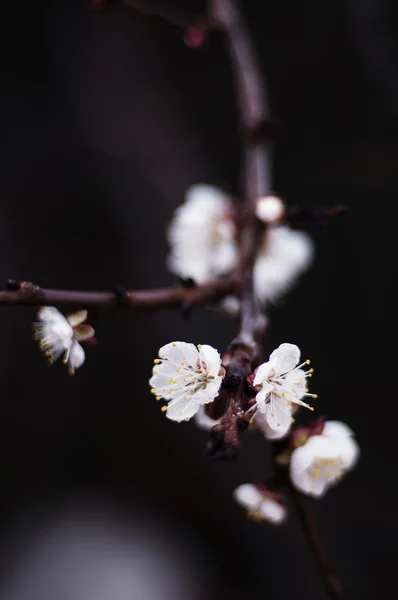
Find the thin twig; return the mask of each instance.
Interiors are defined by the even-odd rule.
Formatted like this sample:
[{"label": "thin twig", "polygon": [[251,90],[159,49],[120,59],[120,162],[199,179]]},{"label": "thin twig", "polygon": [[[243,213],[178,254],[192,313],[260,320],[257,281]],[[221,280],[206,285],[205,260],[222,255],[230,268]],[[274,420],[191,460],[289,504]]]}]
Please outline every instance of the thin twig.
[{"label": "thin twig", "polygon": [[322,577],[325,588],[329,596],[333,600],[340,600],[342,596],[342,588],[339,579],[330,564],[327,557],[320,537],[316,520],[312,507],[308,505],[306,498],[295,489],[290,482],[288,485],[291,496],[304,532]]},{"label": "thin twig", "polygon": [[[244,157],[244,190],[240,266],[242,277],[241,329],[237,341],[247,345],[252,342],[259,341],[258,320],[261,314],[255,300],[253,285],[253,266],[260,239],[261,231],[255,217],[255,203],[262,196],[266,195],[270,189],[271,153],[269,141],[263,136],[252,135],[255,131],[260,131],[263,124],[269,121],[269,106],[266,86],[249,33],[235,0],[211,0],[210,4],[213,17],[223,25],[229,44],[231,59],[233,65],[243,133]],[[335,600],[341,597],[340,585],[326,558],[315,520],[302,501],[300,494],[289,484],[294,503],[305,534],[312,549],[329,596]]]},{"label": "thin twig", "polygon": [[234,73],[243,138],[244,156],[244,170],[243,174],[244,192],[240,242],[241,246],[240,267],[242,274],[241,307],[241,326],[239,339],[246,344],[253,343],[258,337],[258,329],[262,330],[264,321],[255,298],[253,287],[253,266],[262,230],[255,216],[255,204],[258,198],[267,194],[270,188],[270,152],[269,141],[263,136],[250,135],[260,129],[263,123],[269,120],[269,109],[265,83],[251,39],[235,0],[210,0],[211,16],[221,23],[227,37]]},{"label": "thin twig", "polygon": [[178,307],[185,308],[214,303],[237,289],[240,283],[240,275],[233,271],[230,275],[214,280],[210,283],[191,288],[177,287],[172,287],[149,290],[126,290],[121,301],[119,291],[105,291],[101,292],[85,291],[58,290],[41,288],[28,282],[19,282],[19,289],[10,291],[0,291],[0,305],[7,306],[21,306],[34,305],[38,306],[51,305],[57,305],[89,307],[113,308],[121,304],[128,308],[140,308],[149,309]]}]

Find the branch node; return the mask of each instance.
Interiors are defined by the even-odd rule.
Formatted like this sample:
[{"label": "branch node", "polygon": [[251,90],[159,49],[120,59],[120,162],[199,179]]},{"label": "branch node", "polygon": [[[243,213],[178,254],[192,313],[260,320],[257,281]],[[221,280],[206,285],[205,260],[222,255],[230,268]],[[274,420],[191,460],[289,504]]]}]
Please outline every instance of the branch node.
[{"label": "branch node", "polygon": [[16,291],[20,290],[20,285],[21,287],[20,281],[13,279],[8,279],[6,283],[6,287],[8,291]]},{"label": "branch node", "polygon": [[130,294],[126,288],[119,286],[117,286],[114,290],[115,295],[116,299],[118,305],[125,307],[129,306],[130,302]]}]

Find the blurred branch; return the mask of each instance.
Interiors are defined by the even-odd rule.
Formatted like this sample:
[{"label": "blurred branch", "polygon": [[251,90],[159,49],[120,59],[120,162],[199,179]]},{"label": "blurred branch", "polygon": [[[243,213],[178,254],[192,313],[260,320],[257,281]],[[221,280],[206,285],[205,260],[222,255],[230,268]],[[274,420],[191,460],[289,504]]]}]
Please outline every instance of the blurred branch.
[{"label": "blurred branch", "polygon": [[[235,76],[235,81],[243,133],[244,167],[243,177],[244,185],[243,211],[242,216],[240,268],[242,276],[241,299],[241,328],[236,343],[255,347],[252,355],[249,359],[245,352],[241,352],[231,363],[230,368],[244,368],[245,361],[256,358],[256,343],[261,340],[263,332],[262,312],[256,302],[253,287],[253,266],[262,230],[255,216],[256,201],[270,191],[271,153],[269,140],[265,134],[269,127],[270,113],[266,82],[263,76],[250,35],[246,27],[235,0],[210,0],[212,16],[223,25],[228,41],[230,54]],[[340,598],[340,585],[327,561],[315,520],[302,502],[300,494],[289,484],[293,500],[304,531],[313,551],[328,594],[334,600]],[[333,207],[331,214],[342,211]],[[235,408],[236,402],[231,399],[230,405]],[[262,136],[256,134],[261,131],[265,132]],[[229,429],[223,435],[229,434]],[[238,416],[240,411],[235,411]]]},{"label": "blurred branch", "polygon": [[269,110],[266,84],[246,25],[234,0],[210,0],[210,15],[222,25],[226,35],[233,67],[243,136],[244,162],[244,193],[240,239],[241,245],[240,268],[242,275],[241,302],[241,327],[238,340],[245,344],[251,344],[262,336],[264,320],[255,299],[253,288],[253,267],[262,229],[255,216],[255,204],[258,198],[267,194],[270,188],[270,151],[267,137],[256,135],[269,120]]},{"label": "blurred branch", "polygon": [[340,581],[329,563],[326,555],[323,546],[319,533],[315,515],[312,506],[310,506],[306,498],[296,490],[292,484],[288,482],[289,491],[304,532],[322,577],[327,593],[332,600],[339,600],[342,596],[342,589]]},{"label": "blurred branch", "polygon": [[112,308],[119,306],[130,308],[145,308],[150,309],[172,307],[186,308],[213,303],[235,290],[240,285],[240,277],[237,272],[233,272],[224,277],[216,279],[210,283],[188,288],[180,286],[150,290],[119,290],[101,292],[58,290],[41,288],[29,282],[13,282],[12,289],[5,291],[0,291],[0,305],[6,306],[47,305],[62,305],[91,307]]}]

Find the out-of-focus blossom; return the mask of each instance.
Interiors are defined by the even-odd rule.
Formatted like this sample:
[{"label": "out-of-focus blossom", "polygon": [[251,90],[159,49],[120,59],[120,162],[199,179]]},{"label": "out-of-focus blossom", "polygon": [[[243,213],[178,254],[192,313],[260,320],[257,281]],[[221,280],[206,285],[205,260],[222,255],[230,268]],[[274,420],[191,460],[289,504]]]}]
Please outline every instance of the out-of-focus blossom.
[{"label": "out-of-focus blossom", "polygon": [[330,486],[337,484],[345,473],[353,468],[357,462],[360,454],[360,449],[354,438],[354,433],[346,424],[336,421],[326,421],[321,434],[310,436],[304,444],[293,450],[290,461],[290,474],[291,480],[295,487],[305,494],[316,497],[322,497]]},{"label": "out-of-focus blossom", "polygon": [[280,221],[283,217],[285,213],[285,207],[283,201],[277,196],[273,195],[270,195],[259,198],[256,205],[256,214],[257,218],[267,224],[274,224]]},{"label": "out-of-focus blossom", "polygon": [[218,393],[225,371],[221,365],[221,358],[217,350],[208,345],[200,345],[196,346],[190,343],[182,342],[172,342],[160,348],[159,353],[160,358],[156,359],[152,377],[149,382],[153,394],[159,399],[164,398],[168,403],[163,409],[169,419],[176,421],[188,420],[197,413],[201,405],[212,402]]},{"label": "out-of-focus blossom", "polygon": [[64,363],[68,365],[69,374],[74,374],[75,370],[83,364],[85,359],[85,354],[83,349],[79,342],[86,341],[94,337],[94,330],[91,326],[83,324],[87,317],[87,310],[82,310],[64,317],[55,307],[44,307],[39,310],[37,317],[39,321],[35,323],[35,336],[39,341],[40,347],[51,364],[54,362],[62,355],[64,355]]},{"label": "out-of-focus blossom", "polygon": [[295,284],[298,278],[312,263],[314,256],[314,246],[310,237],[304,232],[293,230],[288,225],[280,225],[269,228],[265,233],[265,241],[258,253],[254,266],[254,288],[256,296],[262,303],[275,302]]},{"label": "out-of-focus blossom", "polygon": [[258,520],[266,521],[274,525],[279,525],[287,519],[287,510],[280,502],[276,493],[252,484],[242,484],[235,489],[233,495],[236,502],[246,509],[249,517]]},{"label": "out-of-focus blossom", "polygon": [[306,407],[312,410],[314,409],[300,399],[305,396],[318,397],[314,394],[309,394],[307,388],[307,376],[310,372],[300,368],[310,362],[306,361],[299,365],[300,351],[295,344],[284,343],[272,352],[268,362],[261,364],[256,371],[253,383],[253,387],[260,386],[260,390],[256,396],[256,407],[264,416],[269,429],[278,431],[281,438],[288,430],[292,421],[292,409],[294,404]]},{"label": "out-of-focus blossom", "polygon": [[233,207],[229,197],[216,188],[209,185],[195,185],[188,189],[185,202],[175,211],[173,219],[168,230],[168,239],[171,250],[167,260],[169,269],[182,278],[187,279],[192,278],[196,283],[201,283],[228,272],[236,266],[238,251],[236,240],[236,227],[231,215]]},{"label": "out-of-focus blossom", "polygon": [[201,405],[198,410],[194,416],[194,420],[197,427],[206,431],[210,431],[213,427],[220,422],[220,419],[213,419],[205,413],[205,409],[203,405]]}]

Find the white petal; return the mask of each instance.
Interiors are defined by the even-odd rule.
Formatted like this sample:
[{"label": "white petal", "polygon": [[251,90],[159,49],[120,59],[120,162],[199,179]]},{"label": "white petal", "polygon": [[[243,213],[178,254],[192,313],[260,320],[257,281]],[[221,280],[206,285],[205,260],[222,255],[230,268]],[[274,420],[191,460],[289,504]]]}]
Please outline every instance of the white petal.
[{"label": "white petal", "polygon": [[305,372],[301,369],[294,369],[286,374],[284,377],[284,387],[289,390],[289,397],[293,400],[299,400],[303,397],[306,392],[307,386],[307,381]]},{"label": "white petal", "polygon": [[257,409],[265,415],[267,411],[268,404],[266,402],[268,395],[273,391],[274,387],[272,383],[265,382],[262,387],[262,388],[257,394],[255,398],[257,407]]},{"label": "white petal", "polygon": [[212,381],[207,383],[206,387],[202,389],[195,393],[195,397],[196,401],[200,404],[206,404],[212,402],[218,395],[222,380],[223,378],[219,377]]},{"label": "white petal", "polygon": [[37,318],[41,321],[45,321],[50,323],[66,321],[66,318],[54,307],[47,306],[41,308],[38,313]]},{"label": "white petal", "polygon": [[172,420],[179,422],[186,420],[188,420],[194,416],[198,410],[200,405],[196,402],[194,397],[188,398],[184,391],[177,397],[173,399],[169,402],[167,406],[166,417]]},{"label": "white petal", "polygon": [[279,503],[266,497],[263,501],[260,506],[259,511],[266,520],[274,525],[278,525],[285,521],[287,517],[287,512],[286,508]]},{"label": "white petal", "polygon": [[266,439],[271,440],[281,439],[287,435],[290,430],[291,422],[285,430],[280,427],[276,429],[272,429],[269,425],[267,420],[264,414],[258,410],[257,410],[254,416],[254,421],[257,426],[263,433]]},{"label": "white petal", "polygon": [[216,349],[209,345],[201,345],[199,349],[199,353],[200,359],[206,363],[206,366],[209,370],[209,374],[215,377],[217,376],[220,370],[221,364],[221,359],[220,355]]},{"label": "white petal", "polygon": [[182,342],[178,341],[169,343],[160,348],[159,353],[159,357],[168,361],[173,364],[178,365],[183,362],[190,365],[196,365],[197,359],[198,361],[199,353],[195,345],[191,343]]},{"label": "white petal", "polygon": [[316,457],[323,458],[332,458],[338,455],[337,454],[329,440],[321,435],[313,435],[315,436],[310,436],[304,445],[300,446],[293,451],[290,465],[291,471],[301,472],[309,468]]},{"label": "white petal", "polygon": [[324,428],[321,435],[337,437],[349,437],[354,435],[354,433],[350,427],[344,423],[339,421],[325,421]]},{"label": "white petal", "polygon": [[200,404],[199,408],[194,417],[194,420],[197,427],[204,430],[209,431],[218,423],[219,423],[220,419],[215,420],[210,418],[205,412],[204,406]]},{"label": "white petal", "polygon": [[257,369],[253,383],[255,386],[259,385],[263,385],[271,374],[273,373],[274,367],[278,359],[275,359],[261,364]]},{"label": "white petal", "polygon": [[73,371],[78,368],[84,363],[85,359],[85,353],[81,345],[76,341],[74,341],[70,350],[68,361],[68,367]]},{"label": "white petal", "polygon": [[245,508],[249,510],[258,510],[260,504],[263,500],[263,494],[259,491],[257,487],[252,484],[243,484],[234,489],[233,496],[236,502]]},{"label": "white petal", "polygon": [[299,231],[295,231],[286,226],[278,226],[269,229],[265,236],[266,244],[257,257],[254,267],[254,285],[256,296],[263,302],[274,302],[294,285],[299,275],[310,266],[314,256],[314,244],[307,234]]},{"label": "white petal", "polygon": [[359,459],[360,455],[360,450],[359,446],[355,440],[351,437],[341,438],[329,436],[328,438],[336,449],[336,451],[341,458],[344,466],[344,470],[351,470],[355,466]]},{"label": "white petal", "polygon": [[288,343],[283,343],[275,350],[274,350],[270,356],[270,360],[277,358],[277,362],[275,365],[274,369],[277,374],[282,374],[287,372],[294,368],[299,362],[300,358],[300,350],[296,345]]},{"label": "white petal", "polygon": [[194,206],[199,211],[206,209],[217,214],[221,213],[232,204],[229,196],[216,187],[208,184],[194,184],[187,189],[186,194],[186,201],[190,206]]},{"label": "white petal", "polygon": [[292,408],[287,401],[271,392],[270,397],[270,402],[266,406],[265,417],[270,428],[276,431],[286,432],[291,425],[292,417]]},{"label": "white petal", "polygon": [[329,439],[333,445],[338,451],[343,461],[345,470],[352,469],[358,461],[360,454],[360,450],[359,446],[353,437],[354,433],[350,427],[344,423],[339,421],[326,421],[321,435]]}]

